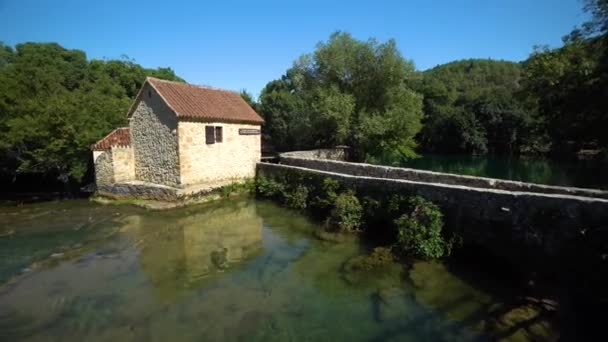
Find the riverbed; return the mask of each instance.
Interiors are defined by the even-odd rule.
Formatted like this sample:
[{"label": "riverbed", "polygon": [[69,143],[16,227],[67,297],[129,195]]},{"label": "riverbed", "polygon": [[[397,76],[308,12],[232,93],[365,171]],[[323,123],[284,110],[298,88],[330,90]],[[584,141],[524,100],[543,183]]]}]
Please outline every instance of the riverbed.
[{"label": "riverbed", "polygon": [[344,265],[354,257],[368,253],[370,247],[355,237],[339,242],[321,240],[313,233],[321,227],[301,214],[269,203],[252,199],[231,200],[159,212],[150,211],[126,205],[100,205],[82,199],[0,207],[0,321],[0,341],[385,341],[558,340],[559,328],[541,303],[530,301],[490,275],[472,270],[465,272],[441,262],[413,261],[406,266],[403,262],[392,262],[375,271],[347,271]]}]

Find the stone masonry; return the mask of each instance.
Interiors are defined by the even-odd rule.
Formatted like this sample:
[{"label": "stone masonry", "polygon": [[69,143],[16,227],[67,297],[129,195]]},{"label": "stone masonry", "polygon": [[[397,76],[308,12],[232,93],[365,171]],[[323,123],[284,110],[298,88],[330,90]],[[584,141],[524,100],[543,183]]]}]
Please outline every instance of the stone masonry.
[{"label": "stone masonry", "polygon": [[538,267],[546,267],[545,260],[559,258],[565,255],[571,255],[572,251],[565,253],[588,234],[604,234],[608,229],[608,199],[558,194],[551,194],[481,188],[453,184],[422,182],[414,180],[347,174],[343,170],[344,165],[333,171],[278,164],[258,163],[258,176],[281,177],[297,174],[320,181],[324,178],[330,178],[340,181],[360,194],[380,194],[385,197],[394,194],[410,196],[420,195],[440,206],[448,224],[460,231],[465,241],[486,247],[498,256],[505,257],[517,265],[534,265]]},{"label": "stone masonry", "polygon": [[264,121],[242,98],[237,92],[151,78],[147,77],[128,113],[130,126],[117,128],[91,147],[95,164],[97,193],[102,196],[125,199],[130,198],[168,200],[178,200],[195,198],[232,183],[254,177],[256,164],[261,158],[261,125]]},{"label": "stone masonry", "polygon": [[281,154],[280,159],[282,164],[302,167],[324,171],[334,172],[357,176],[362,176],[382,178],[399,179],[422,182],[449,184],[480,188],[513,191],[519,191],[536,193],[559,194],[603,198],[608,200],[608,191],[580,188],[554,186],[497,179],[436,172],[416,169],[347,162],[343,161],[340,153],[330,153],[331,149],[317,151],[318,150],[289,152]]},{"label": "stone masonry", "polygon": [[133,151],[133,147],[114,147],[111,149],[112,159],[112,163],[114,171],[114,182],[120,182],[129,181],[135,179],[135,167]]},{"label": "stone masonry", "polygon": [[[239,129],[259,129],[259,125],[213,122],[200,122],[180,121],[178,125],[179,151],[181,182],[183,186],[200,183],[211,182],[222,180],[239,180],[245,178],[251,178],[255,176],[255,166],[261,157],[261,135],[239,135]],[[218,143],[210,144],[205,143],[205,126],[223,127],[223,141]]]},{"label": "stone masonry", "polygon": [[129,181],[134,179],[135,175],[133,155],[133,150],[131,147],[115,146],[106,151],[97,151],[94,162],[95,166],[96,182],[98,186],[111,183]]},{"label": "stone masonry", "polygon": [[155,90],[150,85],[145,84],[141,92],[141,98],[130,119],[131,137],[131,143],[134,149],[135,175],[137,180],[168,186],[179,186],[180,182],[177,131],[177,118]]},{"label": "stone masonry", "polygon": [[114,183],[114,170],[111,151],[105,151],[103,152],[98,152],[94,162],[95,164],[95,171],[96,183],[98,187],[104,185]]}]

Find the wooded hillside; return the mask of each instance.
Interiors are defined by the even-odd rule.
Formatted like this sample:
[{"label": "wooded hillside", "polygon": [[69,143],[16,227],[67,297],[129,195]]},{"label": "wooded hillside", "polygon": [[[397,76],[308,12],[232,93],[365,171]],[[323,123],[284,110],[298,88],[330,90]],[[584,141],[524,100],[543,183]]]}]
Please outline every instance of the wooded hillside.
[{"label": "wooded hillside", "polygon": [[83,51],[66,49],[55,43],[24,43],[14,47],[0,45],[0,176],[5,184],[26,175],[52,182],[57,180],[65,184],[81,185],[90,169],[91,160],[89,146],[115,128],[127,124],[126,112],[146,76],[182,81],[170,68],[146,69],[128,59],[114,60],[89,60]]}]

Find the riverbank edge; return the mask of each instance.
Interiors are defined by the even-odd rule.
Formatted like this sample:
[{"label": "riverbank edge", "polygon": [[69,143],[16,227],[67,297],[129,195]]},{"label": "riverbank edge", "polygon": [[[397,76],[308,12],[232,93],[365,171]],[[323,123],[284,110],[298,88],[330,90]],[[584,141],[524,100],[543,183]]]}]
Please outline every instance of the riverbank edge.
[{"label": "riverbank edge", "polygon": [[140,197],[138,191],[123,193],[124,192],[102,191],[97,191],[89,200],[104,205],[131,205],[154,211],[170,210],[195,205],[208,203],[227,198],[245,196],[253,193],[254,183],[254,178],[233,181],[217,187],[198,192],[192,192],[182,196],[178,196],[151,198],[147,196]]}]

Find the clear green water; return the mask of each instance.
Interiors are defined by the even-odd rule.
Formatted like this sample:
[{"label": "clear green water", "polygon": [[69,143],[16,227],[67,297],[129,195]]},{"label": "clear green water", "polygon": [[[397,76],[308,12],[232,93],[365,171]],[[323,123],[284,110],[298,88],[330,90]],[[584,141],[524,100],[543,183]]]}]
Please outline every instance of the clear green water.
[{"label": "clear green water", "polygon": [[547,159],[533,158],[513,158],[489,156],[445,155],[425,154],[420,158],[414,159],[401,163],[399,166],[442,172],[495,178],[552,185],[608,189],[608,165],[592,160],[566,161],[552,161]]},{"label": "clear green water", "polygon": [[[441,263],[417,262],[409,269],[396,262],[371,273],[346,273],[343,263],[366,251],[357,240],[338,243],[315,239],[313,233],[318,227],[299,214],[268,203],[251,200],[236,200],[162,212],[149,212],[128,206],[102,206],[83,201],[67,201],[0,208],[0,275],[10,281],[0,287],[0,341],[400,341],[441,341],[554,339],[558,336],[551,323],[539,316],[539,311],[531,305],[515,306],[508,303],[516,297],[500,284],[481,274],[458,275]],[[63,253],[39,262],[29,270],[17,275],[32,262],[57,251]]]}]

